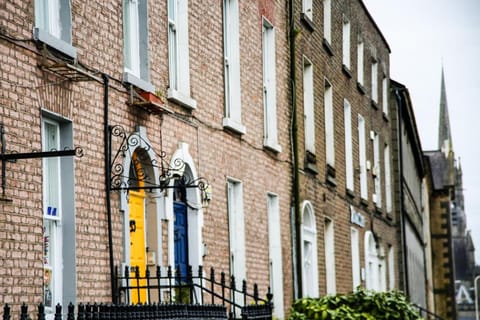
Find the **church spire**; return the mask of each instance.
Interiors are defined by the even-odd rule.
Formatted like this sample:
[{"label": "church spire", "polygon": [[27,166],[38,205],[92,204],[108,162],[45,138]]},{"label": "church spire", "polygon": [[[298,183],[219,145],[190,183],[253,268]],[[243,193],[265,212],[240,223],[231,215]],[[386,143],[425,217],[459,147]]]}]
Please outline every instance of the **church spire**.
[{"label": "church spire", "polygon": [[439,127],[438,146],[441,151],[443,151],[447,156],[451,150],[452,152],[452,140],[451,136],[449,116],[445,85],[444,71],[442,66],[441,83],[440,108]]}]

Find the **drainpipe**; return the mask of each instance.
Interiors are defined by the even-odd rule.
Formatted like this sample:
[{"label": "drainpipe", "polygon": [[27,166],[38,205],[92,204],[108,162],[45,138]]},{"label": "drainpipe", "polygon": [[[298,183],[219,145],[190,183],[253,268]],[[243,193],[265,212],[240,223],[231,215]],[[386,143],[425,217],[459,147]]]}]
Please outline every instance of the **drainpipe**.
[{"label": "drainpipe", "polygon": [[295,233],[292,235],[294,244],[293,252],[293,256],[295,259],[292,270],[294,270],[293,276],[296,281],[297,297],[302,297],[302,274],[301,243],[300,237],[301,231],[300,195],[299,171],[298,138],[297,108],[296,93],[296,51],[295,40],[298,32],[295,28],[294,19],[294,1],[290,0],[288,9],[289,15],[289,29],[290,51],[290,85],[292,109],[292,118],[291,131],[293,166],[293,200],[294,222],[294,227]]},{"label": "drainpipe", "polygon": [[102,74],[103,81],[104,87],[104,137],[105,171],[105,179],[106,205],[108,224],[108,233],[109,255],[110,274],[112,302],[116,303],[116,295],[114,273],[113,248],[112,231],[112,215],[111,204],[110,191],[111,187],[110,182],[110,157],[109,122],[108,114],[109,108],[109,78],[107,74]]},{"label": "drainpipe", "polygon": [[399,175],[400,201],[399,203],[401,239],[402,252],[403,266],[403,274],[404,288],[408,297],[410,293],[409,290],[408,276],[407,263],[407,249],[406,238],[405,225],[404,202],[403,177],[403,166],[402,125],[403,118],[402,117],[402,100],[399,89],[395,89],[395,93],[398,107],[398,130],[397,130],[399,149]]}]

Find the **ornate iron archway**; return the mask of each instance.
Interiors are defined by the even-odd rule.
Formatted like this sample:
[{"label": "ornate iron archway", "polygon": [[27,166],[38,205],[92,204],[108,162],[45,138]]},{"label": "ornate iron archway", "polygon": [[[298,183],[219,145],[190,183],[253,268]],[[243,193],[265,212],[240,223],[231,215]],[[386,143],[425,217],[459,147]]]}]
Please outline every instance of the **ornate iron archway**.
[{"label": "ornate iron archway", "polygon": [[[110,175],[110,191],[149,190],[153,190],[158,189],[162,191],[169,188],[198,188],[201,192],[205,192],[208,187],[208,181],[203,177],[190,177],[183,174],[187,165],[181,158],[177,158],[169,162],[165,151],[155,152],[153,148],[149,142],[137,132],[128,134],[121,125],[109,126],[110,134],[110,152],[109,157],[111,166]],[[124,160],[128,153],[132,163],[126,169]],[[113,155],[112,146],[113,139],[117,139],[118,148]],[[151,176],[151,171],[158,171],[158,177]],[[155,155],[156,159],[152,159],[148,155],[151,151]],[[132,165],[141,170],[131,170]],[[144,181],[144,186],[140,186],[139,181]],[[149,172],[146,168],[156,168]],[[137,156],[132,158],[133,151]]]}]

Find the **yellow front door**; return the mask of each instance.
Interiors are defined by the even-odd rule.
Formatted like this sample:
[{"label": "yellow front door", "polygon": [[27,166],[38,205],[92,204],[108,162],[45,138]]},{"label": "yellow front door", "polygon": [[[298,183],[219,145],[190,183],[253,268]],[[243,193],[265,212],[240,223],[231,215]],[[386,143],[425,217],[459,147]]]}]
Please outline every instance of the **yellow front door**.
[{"label": "yellow front door", "polygon": [[[144,190],[136,191],[129,190],[129,215],[130,237],[130,264],[132,268],[132,272],[131,277],[133,278],[130,284],[133,287],[139,287],[146,286],[146,281],[145,279],[137,281],[135,278],[135,268],[138,268],[141,277],[145,277],[146,265],[146,253],[145,230],[145,194]],[[132,289],[130,295],[130,299],[132,303],[143,303],[147,302],[146,293],[146,289]]]}]

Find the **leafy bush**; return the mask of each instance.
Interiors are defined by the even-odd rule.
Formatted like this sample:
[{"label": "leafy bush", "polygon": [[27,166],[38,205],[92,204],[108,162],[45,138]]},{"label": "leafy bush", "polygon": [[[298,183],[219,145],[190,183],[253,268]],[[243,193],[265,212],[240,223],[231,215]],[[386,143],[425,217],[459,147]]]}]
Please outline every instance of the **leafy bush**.
[{"label": "leafy bush", "polygon": [[290,320],[326,320],[335,319],[342,320],[346,319],[357,320],[377,320],[388,319],[417,320],[422,318],[412,305],[402,293],[396,291],[382,292],[375,292],[359,288],[357,291],[347,294],[330,295],[319,298],[303,298],[296,301],[293,305]]}]

